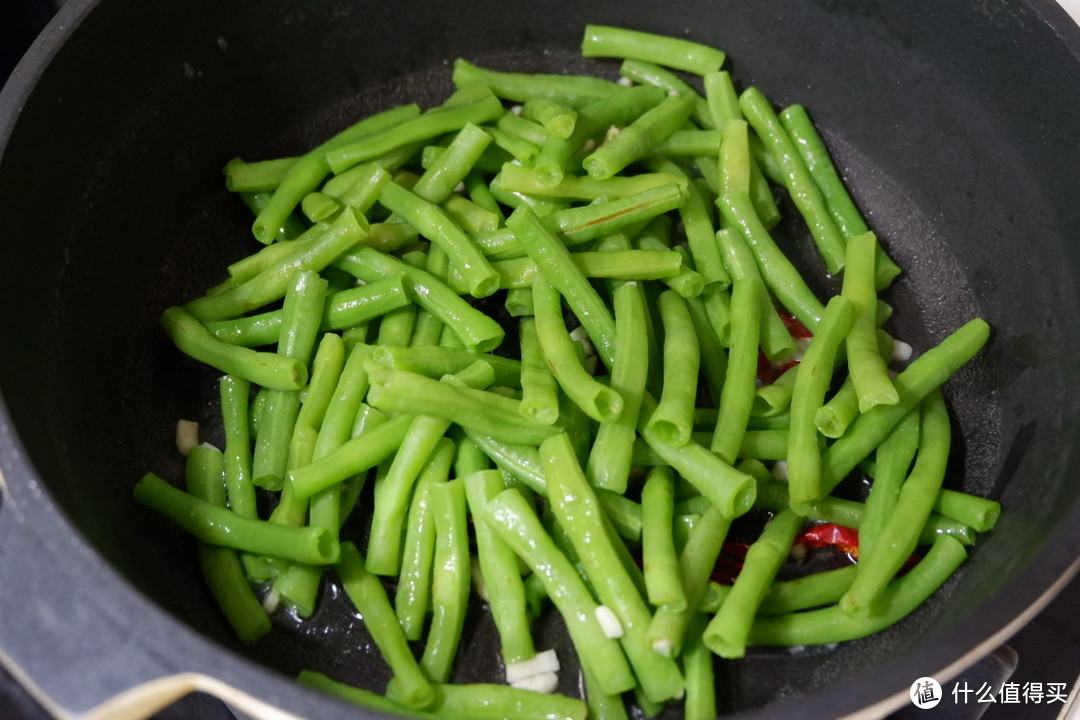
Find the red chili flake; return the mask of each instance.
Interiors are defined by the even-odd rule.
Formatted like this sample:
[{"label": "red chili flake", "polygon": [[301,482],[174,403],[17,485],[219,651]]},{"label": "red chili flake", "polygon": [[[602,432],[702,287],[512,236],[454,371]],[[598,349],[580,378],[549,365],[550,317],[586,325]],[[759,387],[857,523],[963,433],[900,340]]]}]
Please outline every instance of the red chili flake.
[{"label": "red chili flake", "polygon": [[742,569],[742,563],[728,558],[720,557],[711,574],[711,579],[722,585],[733,585],[735,580]]},{"label": "red chili flake", "polygon": [[763,351],[759,351],[757,370],[757,379],[760,385],[768,385],[774,382],[789,369],[797,365],[799,361],[793,360],[775,363],[769,360]]},{"label": "red chili flake", "polygon": [[725,542],[722,547],[721,553],[711,575],[713,580],[723,585],[732,585],[742,568],[749,547],[747,543]]},{"label": "red chili flake", "polygon": [[797,339],[800,338],[812,338],[812,333],[799,320],[792,315],[784,311],[780,310],[778,313],[792,337]]},{"label": "red chili flake", "polygon": [[777,378],[778,378],[785,373],[790,369],[798,365],[800,361],[791,360],[786,362],[782,363],[777,366],[776,374]]},{"label": "red chili flake", "polygon": [[[809,527],[797,536],[793,544],[811,548],[831,548],[848,555],[854,560],[858,560],[859,550],[858,530],[832,523],[820,523]],[[750,545],[745,543],[725,542],[711,576],[712,580],[723,585],[733,585],[743,566]],[[921,560],[921,556],[913,553],[898,572],[898,576],[905,574]]]},{"label": "red chili flake", "polygon": [[740,560],[744,560],[749,549],[750,545],[746,543],[732,542],[725,542],[722,546],[722,553],[728,556],[734,557]]},{"label": "red chili flake", "polygon": [[858,557],[858,530],[830,523],[823,523],[809,527],[796,537],[795,543],[814,548],[832,547],[840,551]]},{"label": "red chili flake", "polygon": [[767,357],[763,351],[759,350],[757,366],[757,380],[762,385],[770,384],[775,380],[775,376],[771,361]]}]

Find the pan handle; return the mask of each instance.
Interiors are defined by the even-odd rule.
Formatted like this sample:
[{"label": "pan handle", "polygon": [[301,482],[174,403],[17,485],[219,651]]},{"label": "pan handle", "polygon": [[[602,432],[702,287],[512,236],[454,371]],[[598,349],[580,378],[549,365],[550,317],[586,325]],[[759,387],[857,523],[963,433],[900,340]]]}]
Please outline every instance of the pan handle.
[{"label": "pan handle", "polygon": [[69,528],[53,506],[33,479],[24,477],[16,467],[9,488],[0,470],[0,662],[47,712],[61,720],[138,720],[148,717],[190,693],[202,690],[255,720],[301,720],[297,717],[203,672],[177,666],[174,653],[164,650],[184,641],[171,623],[147,622],[149,601],[133,591],[117,592],[110,587],[124,582]]},{"label": "pan handle", "polygon": [[80,716],[78,720],[144,720],[193,692],[202,692],[212,695],[253,720],[302,720],[298,716],[274,707],[213,677],[199,673],[182,673],[150,681],[120,693]]}]

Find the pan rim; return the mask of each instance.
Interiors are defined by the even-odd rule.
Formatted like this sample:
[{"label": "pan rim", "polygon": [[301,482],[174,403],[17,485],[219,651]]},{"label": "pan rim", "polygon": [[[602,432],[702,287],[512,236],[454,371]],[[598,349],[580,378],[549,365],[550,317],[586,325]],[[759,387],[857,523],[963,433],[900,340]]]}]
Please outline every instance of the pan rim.
[{"label": "pan rim", "polygon": [[[6,405],[0,396],[0,458],[5,458],[4,469],[7,473],[5,494],[31,512],[46,511],[46,517],[36,516],[60,527],[71,537],[76,538],[95,564],[93,571],[107,573],[113,586],[129,595],[138,596],[139,611],[153,611],[157,622],[166,622],[174,635],[183,634],[186,642],[194,640],[193,648],[220,654],[223,649],[230,660],[239,660],[258,672],[255,677],[278,681],[281,674],[275,670],[254,662],[198,633],[137,591],[131,594],[133,586],[96,552],[54,499],[26,454]],[[70,0],[38,38],[15,70],[0,94],[0,158],[2,156],[24,105],[55,56],[102,0]],[[1080,554],[1080,534],[1078,530],[1069,542],[1051,548],[1023,572],[1015,585],[991,599],[977,612],[980,616],[1007,596],[1030,597],[1029,587],[1038,586],[1028,581],[1033,574],[1044,578],[1057,567],[1059,576],[1075,568]],[[1080,59],[1080,32],[1061,6],[1051,0],[1027,0],[1040,17],[1053,28],[1074,57]],[[969,638],[977,635],[974,627],[963,633],[978,617],[972,616],[942,636],[942,640]],[[892,663],[878,667],[866,680],[896,679]],[[808,696],[799,700],[802,715],[826,700]],[[1080,528],[1080,507],[1061,522],[1061,527]],[[54,554],[58,541],[48,533],[37,532]],[[946,667],[956,661],[950,648],[947,659],[936,652],[933,657],[949,661],[925,667]],[[1022,614],[1039,602],[1041,595],[1026,604]],[[754,711],[731,716],[749,719],[757,716]],[[1004,630],[1012,626],[1001,622],[1005,618],[992,615]],[[1068,22],[1072,28],[1060,28],[1061,22]],[[41,504],[42,493],[50,500]],[[777,717],[775,710],[770,710],[769,717]],[[830,694],[841,685],[829,687]],[[835,699],[829,708],[836,708]]]}]

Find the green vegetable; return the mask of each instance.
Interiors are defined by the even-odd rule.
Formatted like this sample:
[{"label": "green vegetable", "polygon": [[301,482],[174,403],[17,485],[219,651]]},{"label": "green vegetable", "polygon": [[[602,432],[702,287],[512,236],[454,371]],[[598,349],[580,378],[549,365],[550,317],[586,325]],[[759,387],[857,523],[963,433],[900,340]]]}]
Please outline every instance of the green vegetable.
[{"label": "green vegetable", "polygon": [[596,602],[570,562],[554,543],[527,502],[517,490],[507,489],[488,501],[482,517],[533,571],[543,585],[548,596],[562,615],[575,648],[585,663],[596,672],[598,687],[606,694],[621,693],[634,687],[636,682],[619,644],[604,634],[596,617]]},{"label": "green vegetable", "polygon": [[729,594],[704,631],[703,640],[706,646],[722,657],[732,659],[744,656],[754,617],[765,593],[789,552],[795,536],[801,526],[802,520],[789,508],[778,513],[770,522],[760,536],[749,548],[743,566]]},{"label": "green vegetable", "polygon": [[471,584],[465,487],[461,479],[433,484],[428,487],[430,507],[435,523],[436,539],[432,568],[432,603],[433,615],[420,666],[433,682],[444,683],[449,679],[462,634]]},{"label": "green vegetable", "polygon": [[673,524],[674,500],[674,481],[670,468],[652,468],[642,489],[642,562],[649,603],[654,606],[666,606],[676,611],[684,610],[687,604],[685,592],[679,572],[678,559],[675,548]]},{"label": "green vegetable", "polygon": [[585,469],[592,486],[622,494],[626,492],[631,470],[631,454],[648,373],[648,357],[640,351],[648,342],[647,310],[637,283],[624,283],[613,291],[613,301],[615,316],[615,349],[614,363],[611,369],[610,388],[621,398],[622,406],[618,416],[602,420],[597,430]]},{"label": "green vegetable", "polygon": [[686,122],[691,112],[694,98],[688,95],[674,95],[666,98],[609,139],[581,162],[590,176],[599,179],[608,179],[632,163],[650,153],[653,147],[666,139]]},{"label": "green vegetable", "polygon": [[785,186],[806,222],[829,273],[836,274],[844,269],[845,241],[828,210],[819,188],[814,182],[769,101],[759,89],[752,87],[745,90],[740,97],[739,104],[744,115],[780,167]]},{"label": "green vegetable", "polygon": [[845,641],[869,635],[895,623],[910,613],[944,583],[967,556],[963,544],[948,536],[939,536],[926,556],[909,572],[890,583],[879,599],[878,613],[854,619],[837,605],[831,605],[820,609],[755,619],[749,635],[749,643],[759,645],[811,645]]},{"label": "green vegetable", "polygon": [[148,473],[135,485],[134,496],[137,501],[164,516],[205,543],[312,564],[330,564],[338,558],[338,540],[323,528],[288,526],[255,519],[244,518],[227,509],[175,488],[154,473]]},{"label": "green vegetable", "polygon": [[653,702],[662,702],[683,695],[683,681],[677,666],[671,659],[653,652],[646,635],[650,614],[645,602],[617,555],[614,543],[619,542],[608,535],[603,523],[598,501],[575,457],[569,438],[564,434],[548,439],[540,448],[541,461],[549,484],[549,497],[554,514],[581,561],[589,581],[602,603],[612,610],[622,624],[624,634],[621,643],[644,694]]},{"label": "green vegetable", "polygon": [[849,239],[847,251],[842,295],[850,300],[854,307],[854,318],[850,330],[846,336],[846,351],[849,371],[858,401],[860,414],[877,405],[889,405],[898,402],[897,392],[888,375],[887,362],[879,351],[877,338],[876,305],[877,298],[874,289],[875,252],[878,246],[874,234],[868,232]]},{"label": "green vegetable", "polygon": [[791,397],[791,419],[787,449],[789,500],[791,507],[800,515],[805,514],[806,504],[821,498],[821,459],[814,416],[822,403],[832,378],[835,359],[841,342],[851,327],[854,310],[853,304],[842,296],[834,296],[827,305],[817,333],[812,340],[796,375]]},{"label": "green vegetable", "polygon": [[605,57],[634,58],[654,62],[674,68],[703,75],[718,70],[725,60],[725,52],[696,42],[616,27],[597,25],[586,25],[581,53],[587,57]]},{"label": "green vegetable", "polygon": [[385,131],[416,116],[420,110],[414,105],[403,105],[362,120],[307,153],[291,165],[279,182],[266,206],[259,212],[253,224],[252,231],[257,240],[267,245],[277,236],[295,206],[310,192],[314,190],[330,171],[325,154],[362,138],[367,138]]},{"label": "green vegetable", "polygon": [[365,560],[354,544],[346,542],[341,545],[341,558],[335,568],[349,599],[363,617],[367,629],[383,657],[394,673],[387,693],[396,701],[411,708],[423,708],[434,702],[434,689],[415,659],[395,615],[381,581],[374,575],[365,570]]},{"label": "green vegetable", "polygon": [[179,307],[168,308],[162,315],[161,323],[178,349],[194,359],[207,364],[223,372],[268,388],[286,391],[295,391],[303,387],[307,379],[307,370],[303,363],[297,359],[270,352],[261,352],[231,345],[217,339],[195,318]]},{"label": "green vegetable", "polygon": [[543,277],[537,277],[533,284],[533,301],[536,320],[536,330],[541,349],[554,376],[565,393],[590,417],[600,422],[617,419],[623,411],[624,400],[617,390],[601,383],[588,373],[577,356],[572,340],[563,323],[560,296],[557,290]]},{"label": "green vegetable", "polygon": [[[271,630],[271,624],[261,604],[253,592],[236,551],[230,548],[203,542],[198,547],[199,562],[205,580],[231,627],[242,642],[253,642]],[[225,474],[225,460],[221,452],[203,444],[192,449],[189,453],[185,469],[186,490],[193,496],[221,508],[226,507]]]},{"label": "green vegetable", "polygon": [[[258,250],[228,265],[226,280],[160,316],[177,349],[220,373],[220,408],[199,413],[226,450],[187,445],[186,493],[150,472],[135,485],[134,498],[196,537],[207,584],[241,641],[254,640],[270,627],[260,599],[283,602],[294,617],[307,618],[343,589],[394,677],[380,695],[304,670],[298,680],[353,702],[393,714],[463,718],[622,718],[681,712],[687,718],[716,717],[714,654],[739,659],[755,644],[812,644],[864,636],[900,619],[942,584],[1003,510],[998,502],[945,488],[950,424],[940,388],[987,343],[990,326],[975,318],[891,376],[895,341],[883,328],[893,309],[877,295],[899,272],[862,218],[807,113],[797,104],[778,114],[755,87],[739,92],[720,51],[689,40],[591,24],[582,49],[622,77],[619,83],[583,75],[508,73],[457,60],[450,72],[455,92],[426,111],[408,104],[362,120],[296,158],[228,162],[225,186],[254,212]],[[780,582],[776,579],[803,522],[831,522],[862,532],[859,565]],[[511,682],[546,636],[549,603],[566,627],[583,675],[587,702],[525,689],[569,687],[575,680],[547,673]],[[512,687],[487,683],[452,684],[480,602],[488,605]],[[802,275],[782,235],[777,192],[791,197],[825,264]],[[730,527],[734,522],[751,546],[732,587],[711,580]],[[853,471],[873,480],[866,504],[830,494]],[[931,551],[903,577],[897,572],[921,546]]]},{"label": "green vegetable", "polygon": [[951,441],[951,428],[947,410],[940,392],[934,391],[922,402],[918,450],[914,467],[901,488],[894,507],[870,553],[864,555],[854,582],[840,602],[841,608],[850,613],[872,614],[887,584],[906,561],[918,542],[919,531],[924,525],[932,510],[943,480]]},{"label": "green vegetable", "polygon": [[686,302],[673,290],[668,290],[660,294],[658,304],[664,332],[663,357],[663,387],[661,396],[656,408],[648,420],[648,427],[655,436],[668,445],[681,446],[689,442],[693,426],[693,414],[697,393],[698,370],[701,360],[699,341]]},{"label": "green vegetable", "polygon": [[479,563],[493,617],[500,636],[501,655],[505,664],[528,660],[536,654],[529,622],[525,588],[518,563],[513,551],[482,518],[486,504],[506,488],[501,472],[496,470],[483,470],[461,476],[464,483],[470,511],[474,519]]}]

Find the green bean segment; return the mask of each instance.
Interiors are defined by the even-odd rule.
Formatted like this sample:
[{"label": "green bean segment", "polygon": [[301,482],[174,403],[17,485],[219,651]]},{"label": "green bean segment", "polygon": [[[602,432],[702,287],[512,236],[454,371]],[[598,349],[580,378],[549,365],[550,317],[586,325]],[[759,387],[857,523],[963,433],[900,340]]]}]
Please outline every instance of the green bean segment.
[{"label": "green bean segment", "polygon": [[486,504],[506,488],[501,472],[496,470],[482,470],[463,477],[469,507],[473,517],[478,519],[475,528],[479,563],[493,617],[500,636],[501,654],[506,664],[528,660],[536,654],[528,619],[525,589],[518,563],[512,549],[481,518]]},{"label": "green bean segment", "polygon": [[464,279],[470,294],[476,297],[486,297],[498,288],[498,278],[481,252],[462,230],[436,205],[394,183],[389,183],[384,186],[380,195],[380,202],[389,209],[401,215],[423,235],[439,245],[448,256],[454,258],[453,264]]},{"label": "green bean segment", "polygon": [[632,449],[639,413],[648,375],[648,358],[639,354],[641,349],[647,342],[648,329],[644,299],[637,283],[625,283],[613,291],[616,326],[615,360],[610,377],[610,387],[622,400],[621,410],[616,417],[600,422],[586,465],[586,472],[593,486],[622,494],[626,492],[630,477]]},{"label": "green bean segment", "polygon": [[393,699],[411,708],[424,708],[434,701],[434,689],[414,658],[388,599],[386,592],[378,578],[364,570],[365,560],[353,543],[343,543],[341,557],[336,569],[348,597],[359,611],[382,656],[394,673],[391,687]]},{"label": "green bean segment", "polygon": [[789,491],[791,507],[799,514],[805,514],[806,504],[821,498],[821,459],[814,416],[823,402],[832,377],[836,354],[842,339],[851,327],[854,310],[853,304],[842,296],[834,296],[826,307],[822,322],[805,355],[795,378],[791,399],[791,428],[789,432],[787,454]]},{"label": "green bean segment", "polygon": [[326,564],[334,562],[338,556],[338,543],[335,537],[322,528],[292,527],[255,519],[243,518],[222,507],[217,506],[178,490],[153,473],[148,473],[136,484],[134,494],[137,501],[161,514],[202,541],[210,544],[312,564]]},{"label": "green bean segment", "polygon": [[869,635],[897,622],[910,613],[945,582],[968,555],[963,545],[951,537],[941,535],[935,542],[930,551],[911,571],[889,584],[879,601],[879,613],[854,619],[835,604],[820,609],[759,618],[754,623],[749,634],[749,643],[759,645],[814,645],[845,641]]},{"label": "green bean segment", "polygon": [[928,394],[940,386],[961,366],[973,357],[989,339],[990,327],[981,319],[973,319],[952,333],[935,347],[925,352],[894,379],[899,395],[898,404],[878,406],[859,416],[842,438],[832,445],[822,456],[822,492],[829,492],[886,437],[893,427]]},{"label": "green bean segment", "polygon": [[598,25],[586,25],[581,51],[587,57],[627,57],[654,62],[674,68],[703,75],[720,69],[726,57],[723,51],[695,42],[615,27]]},{"label": "green bean segment", "polygon": [[758,540],[753,543],[747,553],[744,565],[731,591],[725,599],[720,609],[705,629],[703,640],[708,647],[724,658],[738,658],[744,655],[752,624],[763,596],[790,550],[795,536],[801,526],[801,519],[789,509],[780,512],[770,522]]},{"label": "green bean segment", "polygon": [[267,245],[278,236],[295,206],[310,192],[314,190],[330,171],[325,154],[362,138],[367,138],[385,131],[404,121],[405,125],[420,112],[416,105],[403,105],[362,120],[307,153],[290,166],[265,206],[259,212],[252,226],[252,231],[257,240]]},{"label": "green bean segment", "polygon": [[536,320],[536,330],[542,352],[554,376],[566,394],[590,417],[600,422],[616,420],[623,411],[623,398],[617,390],[601,383],[588,373],[578,356],[575,347],[562,318],[560,294],[542,277],[537,277],[533,284],[533,301]]},{"label": "green bean segment", "polygon": [[596,617],[597,604],[571,563],[555,544],[529,505],[517,490],[507,489],[488,501],[483,517],[533,570],[542,583],[549,597],[559,610],[577,650],[587,664],[596,671],[598,684],[606,694],[615,694],[629,690],[637,684],[618,642],[605,635]]},{"label": "green bean segment", "polygon": [[293,274],[299,271],[322,271],[341,254],[362,240],[368,234],[368,224],[363,215],[357,217],[351,210],[347,210],[319,237],[269,266],[254,277],[218,295],[200,298],[188,303],[185,308],[193,316],[202,321],[229,318],[259,308],[284,297]]},{"label": "green bean segment", "polygon": [[753,126],[773,157],[780,166],[784,183],[797,207],[806,221],[827,269],[833,275],[844,269],[845,241],[828,211],[820,190],[813,180],[767,98],[756,88],[751,87],[743,92],[739,100],[740,107],[749,123]]},{"label": "green bean segment", "polygon": [[545,142],[534,164],[534,172],[541,183],[550,186],[558,185],[570,169],[571,159],[587,142],[594,141],[614,125],[623,125],[632,121],[643,113],[663,100],[664,92],[658,88],[638,87],[625,88],[617,85],[616,90],[593,101],[583,104],[579,109],[579,118],[571,135],[565,139],[554,137]]},{"label": "green bean segment", "polygon": [[[253,642],[271,630],[270,620],[247,580],[239,557],[233,549],[200,543],[198,552],[201,570],[210,590],[230,625],[243,643]],[[187,490],[191,495],[215,506],[222,507],[226,506],[225,471],[225,459],[221,452],[207,445],[201,445],[190,449],[185,467],[185,479]]]},{"label": "green bean segment", "polygon": [[[439,70],[453,86],[447,98],[352,119],[326,141],[287,157],[233,159],[224,168],[225,187],[253,214],[251,249],[160,315],[161,327],[180,353],[168,372],[217,384],[199,398],[174,400],[193,414],[176,425],[176,448],[187,457],[179,479],[149,473],[133,484],[136,503],[193,536],[200,569],[222,617],[243,643],[280,631],[303,635],[316,653],[319,617],[352,616],[361,656],[378,653],[387,667],[368,674],[365,663],[340,662],[334,678],[304,669],[298,681],[377,712],[418,717],[607,720],[659,716],[710,720],[731,703],[718,691],[715,655],[736,663],[756,645],[830,643],[863,636],[900,620],[940,586],[1001,517],[1002,503],[966,493],[949,457],[951,378],[981,351],[992,331],[983,319],[970,320],[936,344],[909,348],[891,336],[892,296],[878,295],[900,272],[867,223],[881,208],[858,209],[824,140],[799,104],[777,111],[763,94],[723,69],[725,53],[698,40],[590,24],[582,37],[583,61],[605,78],[562,73],[557,53],[543,73],[509,72],[461,58]],[[822,522],[859,532],[858,545],[838,544],[857,564],[826,571],[811,526]],[[501,661],[472,666],[477,645],[496,643]],[[899,248],[909,240],[894,226],[888,240]],[[176,265],[197,271],[206,261],[191,257]],[[956,382],[986,374],[976,362]],[[869,486],[867,502],[848,499]]]},{"label": "green bean segment", "polygon": [[951,440],[950,422],[942,395],[935,390],[922,402],[921,411],[919,447],[914,467],[902,486],[894,508],[871,552],[863,557],[855,581],[840,602],[840,606],[848,613],[872,614],[886,586],[914,550],[921,530],[931,512],[944,478]]},{"label": "green bean segment", "polygon": [[[678,184],[670,183],[650,188],[618,199],[607,199],[581,206],[556,211],[541,217],[543,224],[558,235],[568,247],[585,243],[642,221],[657,217],[670,210],[680,207],[685,201],[683,193]],[[513,232],[506,227],[494,231],[478,234],[473,238],[486,256],[505,255],[521,250],[521,246]]]},{"label": "green bean segment", "polygon": [[653,147],[667,138],[685,123],[691,113],[694,98],[688,95],[673,95],[649,110],[608,140],[581,162],[590,176],[599,179],[608,179],[632,163],[650,153]]},{"label": "green bean segment", "polygon": [[847,250],[842,295],[852,302],[855,312],[851,329],[846,338],[846,351],[849,371],[858,400],[860,413],[864,413],[875,405],[890,405],[898,402],[898,394],[888,375],[887,362],[878,351],[876,312],[876,294],[874,288],[875,253],[878,246],[874,234],[867,232],[849,239]]},{"label": "green bean segment", "polygon": [[[780,121],[790,137],[798,154],[802,159],[824,198],[825,203],[838,228],[847,240],[864,233],[869,229],[849,193],[844,185],[824,143],[805,110],[800,104],[787,107],[779,115]],[[880,245],[877,249],[874,277],[876,289],[881,290],[888,286],[902,270],[887,254]]]},{"label": "green bean segment", "polygon": [[444,133],[461,129],[470,123],[478,124],[495,119],[502,113],[502,106],[493,96],[476,102],[452,107],[434,109],[362,140],[326,152],[324,161],[334,173],[339,173],[361,162],[374,159],[388,152],[409,144],[435,137]]},{"label": "green bean segment", "polygon": [[299,391],[307,381],[307,369],[299,360],[275,353],[257,351],[228,344],[218,339],[192,316],[179,307],[166,309],[160,321],[176,346],[184,353],[225,373],[230,374],[267,388],[286,391]]},{"label": "green bean segment", "polygon": [[619,86],[611,82],[587,76],[575,76],[548,74],[531,74],[502,72],[479,67],[463,59],[457,59],[454,64],[452,81],[459,87],[475,84],[485,85],[499,97],[516,102],[525,102],[538,98],[547,98],[575,108],[609,96],[620,90]]},{"label": "green bean segment", "polygon": [[672,660],[652,651],[646,636],[650,615],[646,605],[629,574],[625,570],[615,552],[615,540],[608,535],[602,523],[597,500],[577,462],[568,435],[558,435],[545,442],[540,449],[541,458],[549,484],[549,495],[555,515],[581,561],[591,584],[604,605],[614,611],[623,628],[622,646],[646,696],[654,703],[682,696],[683,684],[679,670]]},{"label": "green bean segment", "polygon": [[697,393],[697,377],[701,358],[699,342],[685,301],[674,290],[668,290],[659,295],[659,309],[664,331],[663,360],[663,390],[656,409],[648,420],[648,428],[659,439],[668,445],[681,446],[689,442],[693,426],[693,414]]},{"label": "green bean segment", "polygon": [[401,274],[412,297],[418,305],[434,315],[453,331],[468,348],[483,351],[491,350],[501,342],[505,334],[497,322],[475,309],[443,283],[425,271],[370,248],[362,248],[355,252],[344,255],[338,259],[337,265],[359,279],[368,282]]}]

